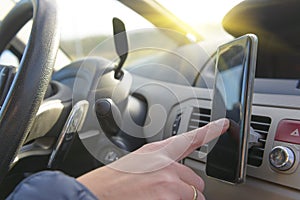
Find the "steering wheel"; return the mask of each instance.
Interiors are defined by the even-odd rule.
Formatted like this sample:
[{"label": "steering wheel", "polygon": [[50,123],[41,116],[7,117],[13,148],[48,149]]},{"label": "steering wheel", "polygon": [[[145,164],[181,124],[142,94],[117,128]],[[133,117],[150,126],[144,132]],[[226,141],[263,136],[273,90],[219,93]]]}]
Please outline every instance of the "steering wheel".
[{"label": "steering wheel", "polygon": [[[27,136],[33,123],[35,116],[42,101],[48,85],[50,81],[56,55],[59,45],[59,35],[56,2],[53,0],[23,0],[14,7],[3,20],[0,27],[0,54],[4,50],[7,45],[20,29],[32,18],[33,23],[29,40],[17,71],[12,81],[8,81],[0,77],[0,88],[9,87],[6,93],[1,92],[0,96],[4,95],[4,101],[1,107],[0,116],[0,184],[9,170],[12,162]],[[1,75],[4,72],[3,69],[8,69],[8,66],[2,66]]]}]

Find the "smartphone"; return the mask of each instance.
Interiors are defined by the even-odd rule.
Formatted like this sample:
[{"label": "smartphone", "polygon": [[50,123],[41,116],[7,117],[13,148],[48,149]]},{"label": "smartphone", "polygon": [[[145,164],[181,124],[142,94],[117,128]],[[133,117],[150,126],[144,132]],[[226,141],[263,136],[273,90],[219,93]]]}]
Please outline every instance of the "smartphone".
[{"label": "smartphone", "polygon": [[250,133],[250,123],[253,86],[255,74],[257,51],[258,40],[256,36],[252,34],[247,34],[219,47],[217,51],[217,56],[215,72],[215,80],[212,107],[212,115],[211,119],[214,120],[224,117],[228,118],[230,121],[230,126],[227,132],[222,135],[217,139],[208,144],[209,148],[206,165],[206,174],[211,177],[233,184],[242,183],[245,181],[248,147],[248,136]]}]

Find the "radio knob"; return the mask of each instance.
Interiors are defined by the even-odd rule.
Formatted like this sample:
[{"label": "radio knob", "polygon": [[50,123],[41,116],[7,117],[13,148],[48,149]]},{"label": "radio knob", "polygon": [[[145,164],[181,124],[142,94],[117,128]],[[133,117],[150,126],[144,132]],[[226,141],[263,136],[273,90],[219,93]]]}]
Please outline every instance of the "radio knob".
[{"label": "radio knob", "polygon": [[271,151],[269,155],[269,159],[271,166],[278,170],[283,171],[289,170],[293,165],[295,162],[295,155],[293,151],[290,148],[282,146],[275,146]]}]

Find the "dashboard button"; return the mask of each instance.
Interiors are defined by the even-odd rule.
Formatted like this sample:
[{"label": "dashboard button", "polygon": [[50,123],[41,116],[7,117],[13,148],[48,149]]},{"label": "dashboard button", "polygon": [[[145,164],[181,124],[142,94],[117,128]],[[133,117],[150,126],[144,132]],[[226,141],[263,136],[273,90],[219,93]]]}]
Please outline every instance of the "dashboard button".
[{"label": "dashboard button", "polygon": [[294,164],[295,162],[295,157],[294,153],[290,148],[281,146],[275,146],[271,151],[269,155],[269,159],[271,166],[278,170],[283,171],[289,170]]},{"label": "dashboard button", "polygon": [[281,120],[278,125],[275,138],[276,141],[288,142],[289,143],[300,144],[300,121],[294,120]]}]

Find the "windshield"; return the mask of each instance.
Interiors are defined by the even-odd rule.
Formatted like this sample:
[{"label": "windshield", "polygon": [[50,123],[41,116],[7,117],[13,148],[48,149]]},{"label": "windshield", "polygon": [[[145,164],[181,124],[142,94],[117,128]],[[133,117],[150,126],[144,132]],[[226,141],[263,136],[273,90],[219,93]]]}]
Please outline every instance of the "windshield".
[{"label": "windshield", "polygon": [[[93,0],[79,1],[67,0],[60,0],[58,2],[61,9],[62,27],[62,41],[61,46],[74,60],[91,54],[92,51],[100,44],[108,38],[111,38],[113,30],[112,25],[112,18],[117,17],[124,21],[127,31],[140,30],[154,27],[155,26],[138,14],[118,1],[114,0],[107,0],[105,1]],[[212,40],[217,42],[214,43],[219,43],[218,41],[226,41],[233,38],[223,30],[221,23],[223,16],[235,5],[242,0],[232,0],[224,2],[224,0],[218,0],[200,1],[196,0],[178,1],[161,0],[156,2],[173,13],[177,16],[189,24],[206,40]],[[147,40],[157,46],[162,45],[158,42],[167,41],[168,47],[171,48],[176,45],[167,38],[160,35],[158,40],[148,37]],[[212,50],[207,49],[208,53],[215,50],[215,46],[213,46]],[[72,9],[70,9],[70,5],[72,5]],[[155,20],[162,20],[160,19],[152,19]]]},{"label": "windshield", "polygon": [[[81,38],[102,34],[110,35],[112,32],[112,26],[111,21],[113,17],[118,17],[125,22],[127,30],[134,30],[136,29],[153,27],[153,25],[139,15],[116,0],[108,0],[104,1],[94,0],[77,1],[69,0],[60,0],[58,2],[62,10],[61,15],[63,22],[62,39],[66,40],[74,38]],[[208,0],[210,1],[188,0],[183,1],[181,0],[157,0],[157,2],[196,29],[200,34],[206,38],[211,38],[218,32],[222,31],[222,19],[227,12],[235,5],[243,0]],[[72,9],[70,9],[70,5],[72,5]]]},{"label": "windshield", "polygon": [[[61,23],[61,47],[68,55],[71,59],[78,59],[88,55],[97,44],[112,36],[112,17],[119,17],[125,24],[128,31],[148,28],[152,28],[155,26],[135,12],[118,1],[114,0],[108,0],[104,1],[94,0],[77,1],[69,0],[60,0],[56,2],[59,3]],[[219,40],[216,38],[233,38],[223,30],[221,23],[223,16],[235,5],[242,0],[231,0],[227,1],[221,0],[211,0],[207,1],[191,0],[179,1],[159,0],[158,3],[192,26],[205,39],[210,39]],[[11,0],[2,0],[2,4],[0,8],[0,20],[4,17],[17,1]],[[27,26],[26,30],[19,34],[23,41],[27,41],[30,30],[30,26]]]},{"label": "windshield", "polygon": [[[117,17],[124,21],[127,31],[141,30],[155,27],[155,22],[164,23],[164,16],[169,17],[168,13],[172,13],[178,18],[190,25],[201,36],[202,40],[198,43],[206,51],[208,55],[212,55],[220,44],[224,44],[234,38],[249,33],[254,33],[258,35],[259,41],[257,65],[257,77],[268,78],[286,78],[297,77],[297,73],[291,73],[291,71],[298,71],[299,62],[298,37],[298,22],[290,19],[294,19],[298,12],[290,9],[284,9],[290,4],[279,0],[276,4],[272,1],[245,1],[240,5],[241,0],[151,0],[147,1],[109,0],[87,0],[83,1],[65,0],[58,0],[61,22],[61,48],[73,61],[88,56],[101,56],[105,58],[111,59],[112,57],[106,57],[105,53],[109,52],[109,56],[116,57],[112,39],[113,33],[112,18]],[[178,42],[177,38],[171,38],[169,35],[156,31],[154,35],[149,34],[136,36],[137,35],[131,34],[130,40],[140,44],[145,43],[157,46],[161,45],[167,49],[173,49],[184,44]],[[0,13],[0,21],[17,1],[18,0],[1,0]],[[146,54],[154,56],[153,52],[148,51],[138,55],[138,59],[130,54],[126,62],[139,59],[147,56]],[[110,39],[109,49],[102,48],[102,51],[92,51],[101,44],[108,39]],[[166,12],[159,16],[148,13],[149,9],[153,4],[155,9],[159,11],[163,10]],[[22,39],[29,35],[30,30],[30,26],[25,26],[23,31],[18,35]],[[287,65],[294,70],[284,70]],[[127,7],[130,3],[133,10]],[[179,28],[181,22],[178,20]],[[139,6],[144,3],[146,6]],[[27,40],[23,40],[25,44]]]},{"label": "windshield", "polygon": [[[142,17],[116,0],[108,0],[104,1],[94,0],[77,1],[71,0],[60,0],[58,3],[61,11],[60,13],[62,21],[61,30],[61,46],[69,55],[72,59],[78,59],[90,55],[95,48],[104,41],[112,37],[113,33],[112,20],[114,17],[118,17],[125,23],[127,31],[149,28],[153,28],[153,25]],[[104,47],[103,52],[112,52],[111,47]],[[101,52],[97,52],[93,54],[100,56]],[[101,56],[111,59],[110,56],[103,55]]]}]

